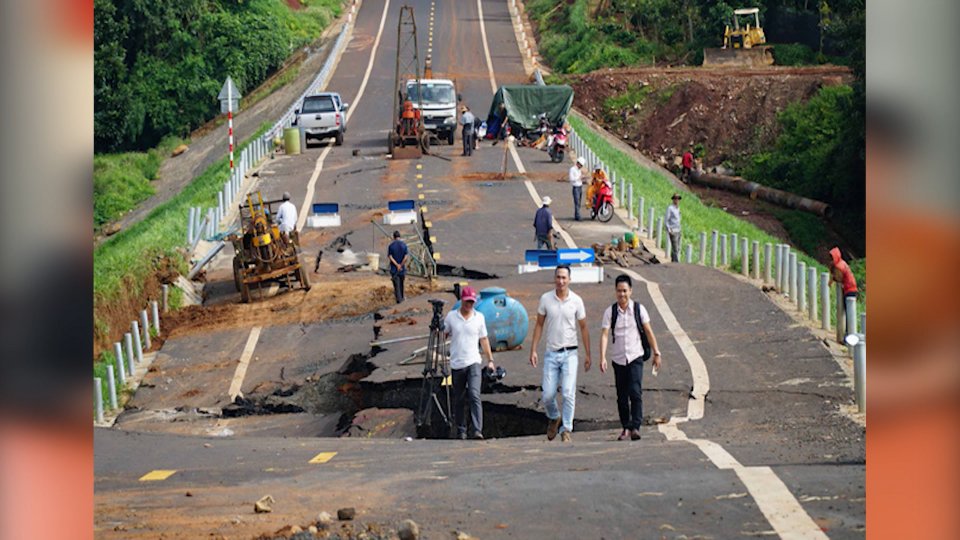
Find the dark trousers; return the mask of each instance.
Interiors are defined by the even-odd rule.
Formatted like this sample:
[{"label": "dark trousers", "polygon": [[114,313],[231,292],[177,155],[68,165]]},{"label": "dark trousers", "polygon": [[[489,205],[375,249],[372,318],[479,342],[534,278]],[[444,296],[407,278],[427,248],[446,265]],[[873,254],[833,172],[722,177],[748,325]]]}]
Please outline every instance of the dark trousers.
[{"label": "dark trousers", "polygon": [[467,399],[470,411],[472,434],[482,434],[483,423],[481,397],[481,363],[476,363],[464,368],[452,370],[452,388],[454,399],[454,414],[458,437],[467,433],[464,405],[465,398]]},{"label": "dark trousers", "polygon": [[405,275],[398,273],[391,276],[392,281],[395,295],[396,302],[401,303],[404,299],[404,281]]},{"label": "dark trousers", "polygon": [[582,196],[583,190],[582,185],[572,187],[572,191],[574,207],[574,219],[578,221],[581,219],[581,214],[580,214],[582,202]]},{"label": "dark trousers", "polygon": [[620,421],[623,429],[640,429],[642,421],[642,393],[643,361],[639,358],[624,366],[613,362],[617,395],[617,402]]},{"label": "dark trousers", "polygon": [[474,135],[474,131],[463,130],[462,134],[463,146],[463,155],[471,157],[474,145],[473,143]]}]

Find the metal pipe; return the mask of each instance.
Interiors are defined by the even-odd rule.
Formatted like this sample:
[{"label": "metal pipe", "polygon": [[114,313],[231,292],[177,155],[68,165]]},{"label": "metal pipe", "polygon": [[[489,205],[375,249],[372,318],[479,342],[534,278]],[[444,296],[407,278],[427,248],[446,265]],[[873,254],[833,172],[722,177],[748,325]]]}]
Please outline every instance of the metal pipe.
[{"label": "metal pipe", "polygon": [[194,234],[194,220],[195,208],[191,206],[188,210],[187,238],[187,242],[188,244],[192,243],[193,238]]},{"label": "metal pipe", "polygon": [[817,292],[816,288],[817,274],[817,269],[812,266],[808,270],[808,287],[809,291],[808,312],[808,317],[813,321],[817,321]]},{"label": "metal pipe", "polygon": [[693,259],[693,248],[692,244],[687,243],[689,244],[686,244],[686,262],[687,264],[691,264]]},{"label": "metal pipe", "polygon": [[694,170],[691,175],[692,180],[700,184],[750,196],[753,199],[758,199],[788,208],[800,210],[825,217],[832,217],[833,211],[829,204],[804,197],[798,195],[745,180],[742,178],[701,172]]},{"label": "metal pipe", "polygon": [[655,208],[651,207],[649,210],[648,231],[648,239],[653,239],[654,226],[654,222]]},{"label": "metal pipe", "polygon": [[713,230],[711,234],[711,264],[713,268],[717,268],[718,256],[717,250],[718,246],[718,230]]},{"label": "metal pipe", "polygon": [[731,260],[735,260],[738,256],[738,249],[740,245],[738,238],[738,233],[731,233],[732,243]]},{"label": "metal pipe", "polygon": [[167,313],[169,309],[169,284],[161,284],[162,295],[162,299],[163,313]]},{"label": "metal pipe", "polygon": [[765,266],[764,283],[768,285],[772,283],[772,243],[765,243],[764,256]]},{"label": "metal pipe", "polygon": [[740,254],[741,256],[741,274],[745,277],[749,277],[749,239],[745,237],[742,240],[742,245]]},{"label": "metal pipe", "polygon": [[94,397],[96,421],[99,424],[104,423],[104,415],[102,395],[102,380],[98,377],[94,377]]},{"label": "metal pipe", "polygon": [[830,293],[829,282],[830,276],[828,272],[822,272],[820,278],[821,304],[821,328],[824,330],[829,331],[831,326],[830,317]]},{"label": "metal pipe", "polygon": [[124,341],[126,353],[126,361],[128,368],[127,372],[130,378],[133,378],[135,371],[135,366],[134,361],[135,357],[133,347],[132,335],[128,331],[124,336]]},{"label": "metal pipe", "polygon": [[729,263],[728,260],[728,254],[729,248],[728,241],[729,239],[727,233],[720,234],[720,263],[722,267],[727,267]]},{"label": "metal pipe", "polygon": [[426,334],[414,336],[402,337],[386,340],[382,340],[372,341],[369,343],[371,347],[374,346],[379,346],[403,342],[416,340],[421,339],[428,338],[430,334]]},{"label": "metal pipe", "polygon": [[136,357],[137,364],[143,364],[143,355],[142,342],[140,337],[139,326],[137,321],[132,321],[131,328],[131,335],[133,340],[134,350]]},{"label": "metal pipe", "polygon": [[118,409],[116,379],[115,381],[114,369],[113,365],[108,364],[106,367],[108,383],[108,393],[110,405],[110,409],[113,410]]},{"label": "metal pipe", "polygon": [[126,371],[124,363],[124,359],[120,342],[114,342],[114,354],[117,365],[120,383],[122,385],[126,383]]},{"label": "metal pipe", "polygon": [[835,297],[836,333],[837,343],[844,343],[844,338],[847,334],[846,329],[846,322],[844,314],[844,301],[842,291],[842,286],[840,283],[836,283],[835,288]]},{"label": "metal pipe", "polygon": [[208,252],[202,259],[192,267],[187,276],[187,280],[192,280],[208,262],[222,250],[226,244],[221,240],[211,249]]},{"label": "metal pipe", "polygon": [[857,301],[856,297],[844,297],[845,307],[845,318],[846,334],[857,334],[857,309],[856,307]]},{"label": "metal pipe", "polygon": [[752,244],[753,261],[752,276],[754,280],[759,280],[760,276],[760,258],[759,241],[753,241]]},{"label": "metal pipe", "polygon": [[664,218],[659,216],[658,221],[657,243],[657,247],[662,249],[664,244]]},{"label": "metal pipe", "polygon": [[140,323],[141,327],[143,336],[142,341],[144,345],[145,350],[148,350],[152,348],[149,323],[147,310],[145,309],[141,311]]},{"label": "metal pipe", "polygon": [[629,183],[627,190],[628,194],[627,198],[628,206],[628,215],[629,221],[628,226],[632,225],[633,215],[633,203],[634,199],[633,194],[633,183]]},{"label": "metal pipe", "polygon": [[639,200],[637,216],[637,221],[638,221],[637,225],[638,231],[637,229],[638,236],[641,231],[642,227],[642,220],[644,215],[645,203],[645,198],[641,196]]},{"label": "metal pipe", "polygon": [[806,311],[806,275],[807,277],[806,268],[806,264],[803,260],[798,262],[797,281],[798,288],[797,293],[797,302],[798,310],[802,313]]},{"label": "metal pipe", "polygon": [[157,301],[151,301],[151,306],[153,326],[156,333],[159,335],[160,330],[159,306]]},{"label": "metal pipe", "polygon": [[782,291],[783,273],[783,266],[784,268],[783,257],[784,253],[783,244],[777,244],[776,249],[776,276],[775,287],[778,291]]},{"label": "metal pipe", "polygon": [[706,259],[706,232],[701,232],[700,236],[699,265],[705,265]]},{"label": "metal pipe", "polygon": [[864,337],[854,348],[854,367],[855,391],[857,402],[859,412],[864,413],[866,406],[866,344]]},{"label": "metal pipe", "polygon": [[791,252],[789,260],[789,277],[788,275],[789,282],[788,286],[789,294],[789,298],[796,303],[797,291],[797,256],[795,252]]}]

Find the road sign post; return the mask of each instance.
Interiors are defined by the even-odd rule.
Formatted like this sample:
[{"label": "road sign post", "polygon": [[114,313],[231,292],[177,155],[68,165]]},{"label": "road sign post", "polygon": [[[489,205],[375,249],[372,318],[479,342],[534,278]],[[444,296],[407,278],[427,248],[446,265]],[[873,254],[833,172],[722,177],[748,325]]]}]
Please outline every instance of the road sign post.
[{"label": "road sign post", "polygon": [[241,95],[234,84],[231,77],[228,76],[218,96],[221,104],[221,113],[227,112],[228,118],[228,134],[229,156],[230,172],[233,173],[234,169],[234,144],[232,114],[234,110],[240,110],[238,105]]}]

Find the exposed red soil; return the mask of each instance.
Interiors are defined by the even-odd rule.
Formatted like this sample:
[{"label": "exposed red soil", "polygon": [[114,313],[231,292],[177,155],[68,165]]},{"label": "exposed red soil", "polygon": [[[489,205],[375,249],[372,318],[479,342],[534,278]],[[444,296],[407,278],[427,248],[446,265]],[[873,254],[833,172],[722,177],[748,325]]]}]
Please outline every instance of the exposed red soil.
[{"label": "exposed red soil", "polygon": [[[671,165],[688,145],[702,144],[704,148],[704,166],[708,167],[728,161],[733,163],[773,144],[778,133],[777,114],[791,103],[808,99],[822,87],[852,81],[853,77],[848,68],[829,66],[814,67],[774,67],[762,69],[660,68],[602,70],[568,78],[575,91],[575,107],[652,159],[664,165]],[[604,107],[606,100],[642,86],[649,88],[645,97],[637,103],[618,108]]]}]

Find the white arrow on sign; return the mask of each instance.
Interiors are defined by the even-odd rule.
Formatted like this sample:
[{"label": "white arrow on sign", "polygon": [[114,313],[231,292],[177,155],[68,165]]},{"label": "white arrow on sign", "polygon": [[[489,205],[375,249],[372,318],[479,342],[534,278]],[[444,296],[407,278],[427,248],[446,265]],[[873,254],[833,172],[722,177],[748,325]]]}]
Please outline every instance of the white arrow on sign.
[{"label": "white arrow on sign", "polygon": [[561,249],[557,251],[557,260],[561,263],[577,263],[592,262],[594,259],[594,253],[592,249],[578,249]]}]

